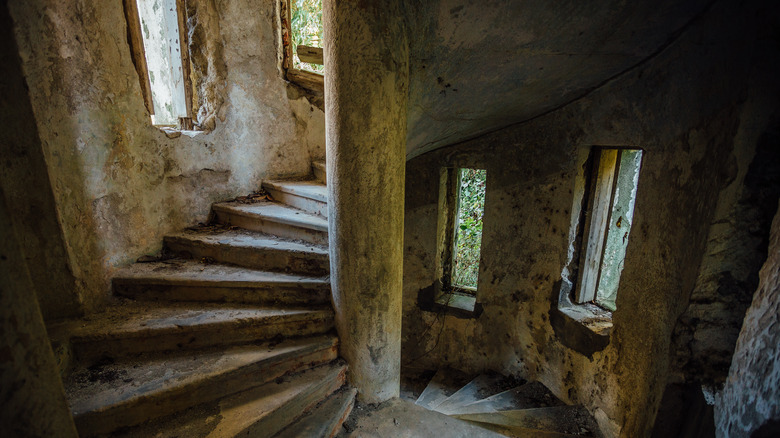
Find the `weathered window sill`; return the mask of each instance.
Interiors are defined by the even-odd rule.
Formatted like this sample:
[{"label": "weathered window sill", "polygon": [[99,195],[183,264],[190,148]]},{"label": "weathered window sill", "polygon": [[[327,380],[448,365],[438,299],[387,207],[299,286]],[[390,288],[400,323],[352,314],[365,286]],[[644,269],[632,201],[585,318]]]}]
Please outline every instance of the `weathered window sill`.
[{"label": "weathered window sill", "polygon": [[574,304],[567,306],[554,306],[551,312],[550,319],[557,337],[566,346],[590,358],[594,352],[603,350],[609,344],[612,327],[612,316],[610,312],[592,304]]},{"label": "weathered window sill", "polygon": [[476,318],[480,316],[483,310],[481,304],[476,301],[476,296],[472,294],[468,294],[455,291],[441,291],[437,286],[432,286],[422,290],[418,294],[418,304],[421,310],[439,313],[443,313],[460,318]]},{"label": "weathered window sill", "polygon": [[183,135],[192,138],[202,134],[208,133],[210,131],[190,130],[185,130],[174,128],[157,126],[167,137],[172,139],[177,138]]}]

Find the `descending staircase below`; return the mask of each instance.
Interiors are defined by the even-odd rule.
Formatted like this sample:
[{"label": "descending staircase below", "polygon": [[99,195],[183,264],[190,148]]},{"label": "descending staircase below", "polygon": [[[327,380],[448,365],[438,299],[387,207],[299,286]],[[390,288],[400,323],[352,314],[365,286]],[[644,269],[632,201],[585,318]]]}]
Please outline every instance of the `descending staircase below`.
[{"label": "descending staircase below", "polygon": [[80,436],[175,437],[294,436],[333,437],[352,408],[356,391],[345,386],[346,365],[339,359],[330,294],[328,249],[327,198],[324,181],[267,181],[262,185],[272,198],[249,196],[213,205],[213,223],[165,237],[162,255],[124,269],[113,278],[114,303],[107,310],[81,319],[58,322],[48,328],[61,363],[68,399]]},{"label": "descending staircase below", "polygon": [[473,423],[479,426],[510,437],[548,438],[579,437],[602,437],[594,419],[584,407],[567,405],[557,398],[540,382],[525,382],[495,374],[484,374],[473,377],[452,369],[439,369],[417,399],[415,404],[440,413]]}]

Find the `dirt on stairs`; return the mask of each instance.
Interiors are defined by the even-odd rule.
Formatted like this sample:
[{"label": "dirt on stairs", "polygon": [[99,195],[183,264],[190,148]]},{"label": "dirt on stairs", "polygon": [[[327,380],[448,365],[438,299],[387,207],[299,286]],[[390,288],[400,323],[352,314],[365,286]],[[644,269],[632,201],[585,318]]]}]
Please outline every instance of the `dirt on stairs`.
[{"label": "dirt on stairs", "polygon": [[317,180],[264,182],[265,194],[258,193],[213,205],[211,224],[193,227],[165,238],[163,252],[119,271],[113,280],[114,299],[109,309],[80,319],[57,322],[47,327],[59,359],[69,402],[80,436],[173,437],[294,436],[333,437],[351,411],[356,391],[345,386],[346,365],[338,357],[338,341],[334,332],[329,280],[327,198],[323,165],[316,165]]}]

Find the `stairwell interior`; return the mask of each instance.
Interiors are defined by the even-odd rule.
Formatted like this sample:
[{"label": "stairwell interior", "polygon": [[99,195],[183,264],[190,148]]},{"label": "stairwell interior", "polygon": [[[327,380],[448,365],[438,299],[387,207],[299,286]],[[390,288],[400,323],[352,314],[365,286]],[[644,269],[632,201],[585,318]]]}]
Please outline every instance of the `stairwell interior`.
[{"label": "stairwell interior", "polygon": [[[0,79],[0,353],[2,429],[9,436],[126,436],[130,437],[331,436],[743,437],[776,435],[780,411],[778,388],[778,197],[780,193],[778,48],[776,34],[780,6],[768,0],[653,0],[589,2],[477,2],[458,0],[359,2],[323,1],[325,76],[300,75],[285,62],[285,10],[291,0],[165,0],[183,11],[178,43],[189,78],[180,129],[154,125],[127,13],[129,1],[10,0],[0,7],[3,57]],[[606,213],[611,232],[625,232],[618,293],[608,309],[576,297],[587,234],[597,151],[643,151],[632,215]],[[448,208],[447,175],[464,168],[487,171],[476,290],[458,307],[444,277]]]}]

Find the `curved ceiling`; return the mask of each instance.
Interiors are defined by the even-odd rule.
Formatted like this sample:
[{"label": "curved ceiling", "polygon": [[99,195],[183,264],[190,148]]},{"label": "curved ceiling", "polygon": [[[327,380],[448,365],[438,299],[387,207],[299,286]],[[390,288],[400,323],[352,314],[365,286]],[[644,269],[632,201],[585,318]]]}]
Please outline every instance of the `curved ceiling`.
[{"label": "curved ceiling", "polygon": [[532,118],[576,99],[610,78],[646,59],[674,38],[685,25],[707,7],[711,0],[522,0],[499,1],[479,0],[407,0],[410,14],[410,91],[408,115],[407,157],[411,158],[422,153]]}]

